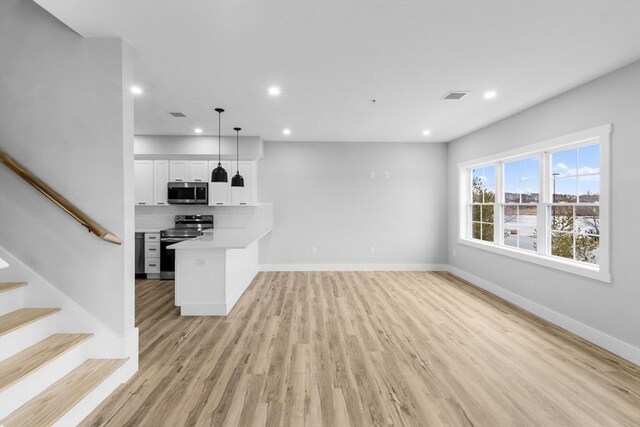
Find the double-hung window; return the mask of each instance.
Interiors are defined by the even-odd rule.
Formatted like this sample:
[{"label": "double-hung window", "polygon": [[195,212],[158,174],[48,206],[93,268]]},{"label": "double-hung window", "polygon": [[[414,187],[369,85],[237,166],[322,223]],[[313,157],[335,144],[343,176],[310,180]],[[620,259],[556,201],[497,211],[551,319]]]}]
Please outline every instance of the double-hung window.
[{"label": "double-hung window", "polygon": [[485,249],[604,281],[610,281],[609,264],[609,158],[611,125],[606,125],[459,165],[460,177],[460,242]]}]

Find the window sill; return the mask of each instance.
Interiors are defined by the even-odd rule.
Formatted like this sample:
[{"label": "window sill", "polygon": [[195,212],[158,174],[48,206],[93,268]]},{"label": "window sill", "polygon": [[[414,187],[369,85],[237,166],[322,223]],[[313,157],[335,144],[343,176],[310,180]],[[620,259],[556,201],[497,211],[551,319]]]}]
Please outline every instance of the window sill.
[{"label": "window sill", "polygon": [[611,274],[600,270],[598,266],[585,265],[572,261],[538,255],[538,254],[496,245],[492,243],[483,242],[466,238],[459,238],[458,243],[518,259],[573,274],[590,278],[602,282],[611,283]]}]

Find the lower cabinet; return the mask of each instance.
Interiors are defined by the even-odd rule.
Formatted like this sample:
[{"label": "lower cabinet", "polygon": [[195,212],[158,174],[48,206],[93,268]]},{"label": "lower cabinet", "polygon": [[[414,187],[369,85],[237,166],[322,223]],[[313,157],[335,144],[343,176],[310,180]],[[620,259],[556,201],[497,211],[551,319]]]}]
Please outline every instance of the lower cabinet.
[{"label": "lower cabinet", "polygon": [[145,233],[145,272],[148,278],[160,278],[160,233]]}]

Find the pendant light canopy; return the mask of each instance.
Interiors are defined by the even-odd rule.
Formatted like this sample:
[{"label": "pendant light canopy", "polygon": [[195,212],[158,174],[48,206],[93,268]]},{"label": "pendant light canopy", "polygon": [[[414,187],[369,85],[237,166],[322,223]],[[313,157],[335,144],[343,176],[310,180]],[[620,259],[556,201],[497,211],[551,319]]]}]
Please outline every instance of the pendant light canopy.
[{"label": "pendant light canopy", "polygon": [[244,187],[244,179],[239,173],[239,132],[242,128],[236,127],[233,129],[236,131],[237,135],[236,141],[237,149],[237,170],[236,175],[232,177],[231,186],[234,187]]},{"label": "pendant light canopy", "polygon": [[211,182],[224,182],[224,183],[228,182],[228,178],[226,170],[222,167],[221,162],[221,114],[225,110],[221,108],[216,108],[215,110],[219,115],[219,133],[218,137],[219,141],[219,160],[218,165],[212,172]]}]

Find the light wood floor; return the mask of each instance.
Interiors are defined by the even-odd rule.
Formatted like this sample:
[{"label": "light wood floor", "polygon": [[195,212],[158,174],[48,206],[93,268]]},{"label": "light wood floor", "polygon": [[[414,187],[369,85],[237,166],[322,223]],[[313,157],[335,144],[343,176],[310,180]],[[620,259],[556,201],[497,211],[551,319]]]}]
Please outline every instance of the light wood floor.
[{"label": "light wood floor", "polygon": [[173,303],[173,282],[145,281],[137,282],[137,322],[140,329],[140,371],[87,418],[82,425],[137,426],[278,426],[282,425],[365,426],[383,425],[412,426],[640,426],[640,368],[473,287],[446,273],[324,273],[260,273],[228,318],[180,317]]}]

